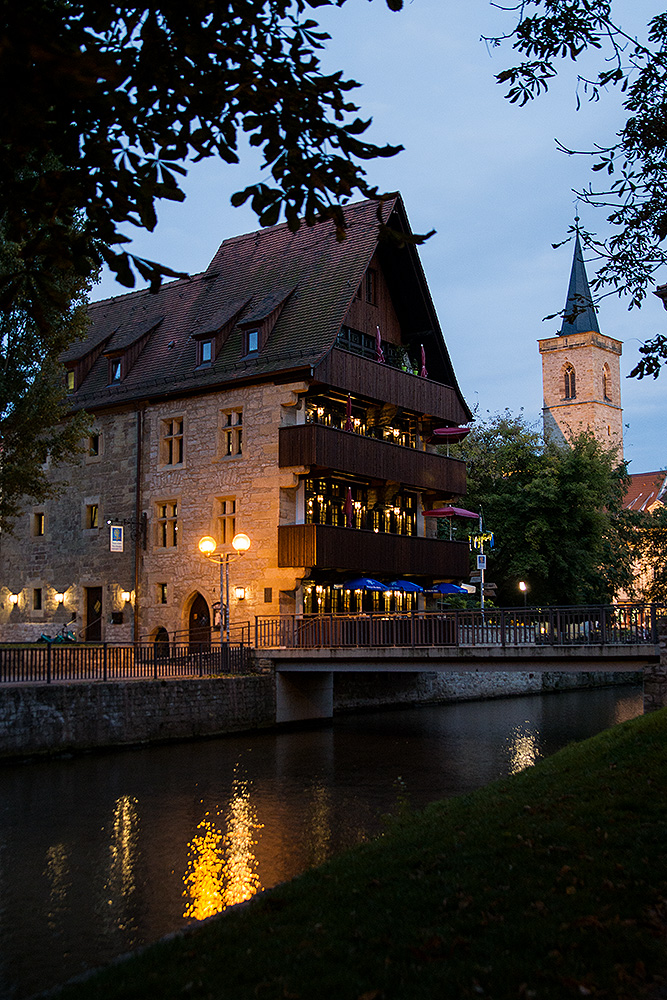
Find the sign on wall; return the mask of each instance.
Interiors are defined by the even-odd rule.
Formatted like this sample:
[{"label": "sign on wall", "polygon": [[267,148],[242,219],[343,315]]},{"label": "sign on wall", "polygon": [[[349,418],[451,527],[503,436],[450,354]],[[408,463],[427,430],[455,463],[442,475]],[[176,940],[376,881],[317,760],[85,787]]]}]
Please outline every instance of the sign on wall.
[{"label": "sign on wall", "polygon": [[110,527],[110,552],[124,552],[124,530],[123,526],[111,524]]}]

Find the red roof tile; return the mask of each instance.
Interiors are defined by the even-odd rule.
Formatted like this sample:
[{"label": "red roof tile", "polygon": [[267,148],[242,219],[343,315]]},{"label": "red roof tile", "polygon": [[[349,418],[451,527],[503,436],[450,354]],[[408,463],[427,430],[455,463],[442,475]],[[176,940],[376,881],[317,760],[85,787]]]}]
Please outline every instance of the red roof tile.
[{"label": "red roof tile", "polygon": [[657,503],[664,503],[667,492],[667,471],[656,471],[655,472],[639,473],[631,475],[631,481],[623,502],[624,509],[645,511],[649,510]]}]

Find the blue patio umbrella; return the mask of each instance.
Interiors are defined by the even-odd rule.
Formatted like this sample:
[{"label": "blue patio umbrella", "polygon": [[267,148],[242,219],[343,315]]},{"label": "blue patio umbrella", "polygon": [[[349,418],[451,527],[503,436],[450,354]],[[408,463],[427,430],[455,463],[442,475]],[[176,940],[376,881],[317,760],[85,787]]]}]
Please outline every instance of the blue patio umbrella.
[{"label": "blue patio umbrella", "polygon": [[398,579],[392,582],[387,585],[387,589],[401,591],[409,593],[414,593],[423,592],[423,588],[419,585],[411,581]]},{"label": "blue patio umbrella", "polygon": [[362,590],[377,591],[379,592],[388,590],[389,588],[375,579],[364,577],[360,577],[347,581],[343,584],[343,588],[347,590]]},{"label": "blue patio umbrella", "polygon": [[465,594],[469,593],[464,588],[454,584],[448,583],[440,583],[426,590],[426,593],[451,594]]}]

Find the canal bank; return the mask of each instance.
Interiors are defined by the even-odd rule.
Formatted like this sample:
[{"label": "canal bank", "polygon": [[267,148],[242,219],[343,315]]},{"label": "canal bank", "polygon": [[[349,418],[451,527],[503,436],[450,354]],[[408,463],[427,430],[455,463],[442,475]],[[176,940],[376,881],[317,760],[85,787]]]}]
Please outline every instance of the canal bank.
[{"label": "canal bank", "polygon": [[[274,672],[240,676],[104,682],[99,681],[7,686],[0,688],[0,759],[203,738],[273,727],[276,723],[276,678]],[[511,672],[480,670],[412,673],[368,672],[360,671],[333,675],[333,711],[339,713],[400,706],[441,704],[602,687],[612,685],[642,683],[642,672],[529,671]]]}]

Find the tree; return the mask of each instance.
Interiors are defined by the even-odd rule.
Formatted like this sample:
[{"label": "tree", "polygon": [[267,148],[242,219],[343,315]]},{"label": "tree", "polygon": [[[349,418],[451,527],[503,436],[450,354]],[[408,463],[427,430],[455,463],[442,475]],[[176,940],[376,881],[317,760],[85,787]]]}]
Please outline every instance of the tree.
[{"label": "tree", "polygon": [[[0,0],[0,87],[10,98],[0,102],[0,366],[0,446],[2,458],[0,525],[6,529],[20,509],[19,495],[42,500],[47,487],[42,464],[48,451],[55,462],[77,438],[82,418],[65,429],[52,429],[64,413],[63,384],[56,358],[83,330],[82,295],[105,261],[125,286],[133,287],[137,272],[156,288],[163,276],[176,274],[168,266],[135,257],[121,247],[129,240],[120,230],[126,223],[152,231],[157,222],[156,201],[185,199],[179,183],[187,162],[217,155],[229,164],[237,162],[240,136],[264,152],[265,177],[232,197],[235,205],[250,199],[262,225],[276,222],[282,212],[292,230],[323,217],[332,219],[342,239],[345,223],[341,206],[356,191],[378,200],[378,221],[382,227],[382,195],[367,182],[363,164],[374,157],[394,155],[401,147],[373,145],[363,138],[370,122],[361,120],[348,94],[358,85],[338,72],[324,74],[317,56],[328,37],[306,13],[309,8],[343,4],[346,0],[161,0],[127,5],[89,0]],[[385,0],[390,9],[399,10],[403,0]]]},{"label": "tree", "polygon": [[667,508],[661,505],[650,511],[628,512],[629,524],[628,541],[634,562],[634,578],[627,589],[630,597],[635,600],[667,604]]},{"label": "tree", "polygon": [[[90,283],[71,268],[45,272],[44,281],[49,281],[51,295],[42,302],[43,323],[37,324],[23,303],[30,301],[34,291],[30,273],[22,270],[23,248],[9,240],[0,226],[0,280],[8,274],[13,274],[16,287],[12,308],[0,313],[0,532],[11,531],[14,518],[21,512],[26,501],[41,502],[56,489],[46,473],[46,466],[59,464],[75,453],[86,424],[85,413],[65,420],[67,405],[62,367],[56,357],[71,341],[84,335],[87,325],[87,295]],[[35,266],[38,270],[45,263],[37,256]]]},{"label": "tree", "polygon": [[[516,606],[519,598],[518,584],[521,579],[529,582],[531,603],[571,604],[608,602],[617,590],[630,583],[632,557],[623,540],[626,528],[621,505],[627,482],[624,462],[619,465],[613,452],[605,450],[589,432],[581,433],[565,448],[543,440],[542,435],[528,425],[522,415],[516,416],[507,411],[474,424],[472,432],[457,449],[467,460],[467,507],[482,510],[485,530],[494,532],[494,547],[488,551],[488,579],[498,585],[498,603]],[[474,534],[477,528],[464,529]]]},{"label": "tree", "polygon": [[[250,199],[262,225],[276,223],[282,211],[292,229],[321,217],[331,218],[344,236],[342,204],[356,190],[369,197],[381,197],[367,181],[363,165],[369,159],[394,155],[402,147],[373,145],[362,138],[370,123],[359,118],[348,94],[359,84],[321,69],[318,54],[328,37],[304,12],[309,8],[343,4],[346,0],[157,0],[131,5],[85,0],[3,0],[0,39],[0,87],[13,98],[0,104],[0,213],[8,239],[21,248],[23,270],[31,270],[37,299],[44,292],[34,260],[56,268],[70,267],[87,277],[104,260],[125,286],[133,287],[136,271],[157,286],[162,276],[175,274],[168,267],[138,258],[118,247],[128,240],[119,230],[126,222],[151,231],[156,224],[157,199],[184,200],[178,181],[187,160],[218,156],[228,163],[237,163],[240,135],[263,151],[267,177],[232,196],[234,205]],[[10,271],[0,285],[0,309],[12,309],[16,287]],[[40,324],[39,302],[24,298],[23,305]],[[75,213],[82,221],[74,232],[68,224]],[[400,10],[403,0],[385,0],[391,9]]]},{"label": "tree", "polygon": [[[599,68],[586,77],[578,76],[578,101],[581,94],[596,102],[611,86],[620,88],[628,118],[613,142],[597,145],[585,152],[594,158],[592,169],[609,179],[606,184],[576,192],[583,201],[609,211],[608,221],[614,229],[610,238],[602,241],[589,232],[580,232],[583,242],[603,261],[592,284],[593,290],[629,296],[630,308],[641,305],[657,269],[667,262],[667,122],[663,109],[667,82],[667,11],[650,20],[645,43],[626,31],[613,19],[612,0],[524,0],[511,8],[520,14],[513,30],[506,35],[485,40],[496,46],[509,39],[524,60],[497,75],[498,83],[509,84],[507,98],[522,105],[546,91],[561,59],[577,60],[584,52],[600,53]],[[656,378],[667,359],[667,339],[660,334],[640,347],[642,358],[630,375],[641,379],[648,374]],[[561,145],[566,153],[574,152]]]}]

